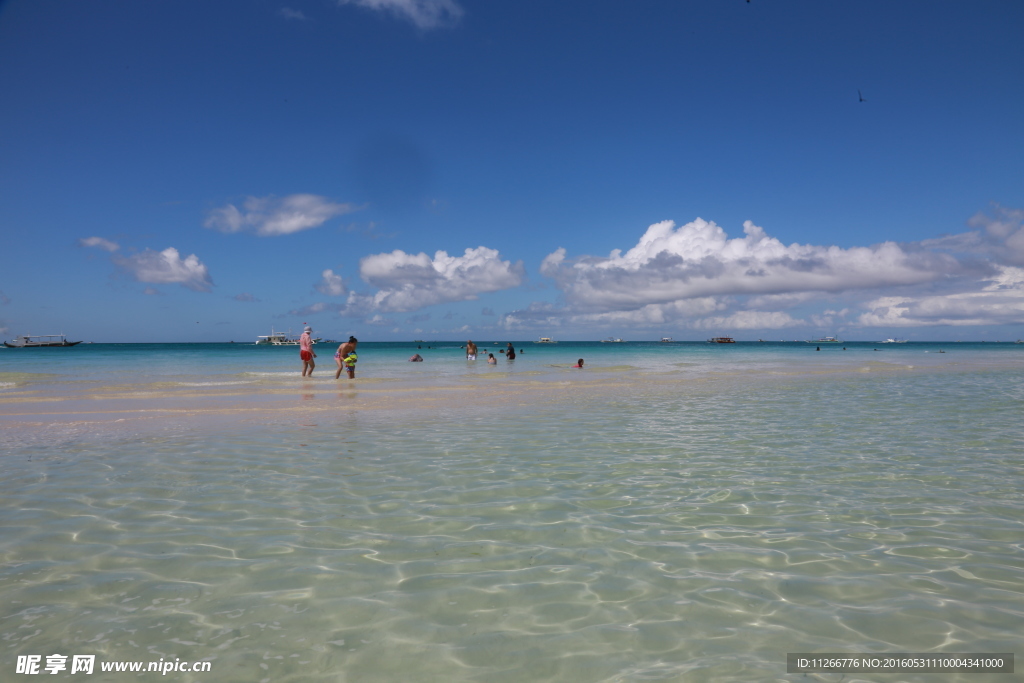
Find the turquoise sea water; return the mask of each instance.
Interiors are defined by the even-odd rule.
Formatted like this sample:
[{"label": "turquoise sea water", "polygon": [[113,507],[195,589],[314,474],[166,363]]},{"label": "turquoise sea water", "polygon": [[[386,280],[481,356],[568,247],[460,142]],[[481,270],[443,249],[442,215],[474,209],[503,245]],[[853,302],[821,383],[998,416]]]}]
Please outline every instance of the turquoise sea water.
[{"label": "turquoise sea water", "polygon": [[[516,343],[524,352],[513,362],[467,363],[457,342],[360,345],[357,380],[334,380],[333,348],[322,347],[313,379],[300,378],[296,349],[229,345],[84,345],[68,349],[0,351],[0,423],[5,473],[0,498],[0,668],[9,679],[19,655],[97,654],[97,661],[210,660],[212,674],[170,673],[168,680],[271,681],[691,681],[840,680],[840,675],[786,673],[786,652],[1014,652],[1024,614],[1024,344],[848,344],[838,347],[801,344]],[[977,674],[852,674],[843,680],[967,681]],[[97,673],[82,680],[127,680],[132,674]],[[986,675],[985,681],[1019,680],[1019,675]],[[426,362],[405,362],[416,351]]]}]

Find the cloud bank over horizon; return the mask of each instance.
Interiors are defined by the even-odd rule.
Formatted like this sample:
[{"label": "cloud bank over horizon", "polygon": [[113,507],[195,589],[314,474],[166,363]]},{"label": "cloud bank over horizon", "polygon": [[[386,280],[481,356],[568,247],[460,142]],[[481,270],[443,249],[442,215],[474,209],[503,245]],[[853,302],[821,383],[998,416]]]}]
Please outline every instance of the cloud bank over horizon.
[{"label": "cloud bank over horizon", "polygon": [[[861,248],[783,243],[750,221],[744,221],[744,236],[731,239],[719,225],[699,218],[679,227],[671,220],[652,224],[629,251],[613,250],[606,258],[584,255],[569,259],[567,249],[559,248],[543,259],[539,272],[553,280],[563,299],[563,305],[537,304],[502,316],[500,325],[509,330],[571,325],[656,327],[672,324],[700,330],[775,330],[802,326],[818,328],[955,326],[1024,323],[1024,270],[1013,266],[1024,262],[1024,211],[995,206],[994,217],[979,213],[968,222],[975,229],[958,235],[910,243],[885,242]],[[803,317],[794,317],[794,309],[803,309]],[[880,291],[899,295],[878,296]]]},{"label": "cloud bank over horizon", "polygon": [[[1013,324],[1024,322],[1024,269],[1012,264],[1024,263],[1024,211],[996,207],[993,215],[978,214],[970,220],[968,232],[923,241],[846,247],[781,242],[750,221],[744,221],[743,237],[730,238],[722,227],[700,218],[680,226],[669,220],[651,224],[629,250],[614,249],[608,256],[570,256],[564,247],[549,253],[540,263],[540,274],[554,282],[560,301],[534,301],[524,308],[497,315],[493,306],[482,307],[482,329],[526,330],[625,327],[640,331],[672,326],[698,330],[749,330],[887,328]],[[480,295],[518,287],[526,282],[524,264],[501,259],[497,249],[468,247],[462,256],[412,254],[399,250],[362,257],[359,267],[360,278],[377,292],[349,291],[335,272],[325,269],[314,288],[328,296],[348,295],[344,303],[318,303],[288,312],[302,315],[331,312],[348,317],[362,317],[367,324],[385,324],[381,313],[411,313],[434,305],[478,299]]]}]

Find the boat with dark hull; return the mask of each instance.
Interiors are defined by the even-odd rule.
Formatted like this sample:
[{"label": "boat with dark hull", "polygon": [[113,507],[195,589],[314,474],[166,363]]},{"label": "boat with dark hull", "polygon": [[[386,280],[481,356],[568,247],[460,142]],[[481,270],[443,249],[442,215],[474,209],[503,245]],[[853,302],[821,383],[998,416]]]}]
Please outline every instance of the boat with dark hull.
[{"label": "boat with dark hull", "polygon": [[62,333],[61,335],[25,335],[15,338],[13,342],[3,341],[4,346],[8,348],[32,348],[55,347],[67,347],[74,346],[81,343],[81,341],[68,341]]}]

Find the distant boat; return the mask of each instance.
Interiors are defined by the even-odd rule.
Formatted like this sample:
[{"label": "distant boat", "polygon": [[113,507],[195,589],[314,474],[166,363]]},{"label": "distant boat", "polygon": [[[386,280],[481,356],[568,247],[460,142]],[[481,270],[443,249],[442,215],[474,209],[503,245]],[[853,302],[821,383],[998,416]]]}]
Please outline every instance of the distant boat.
[{"label": "distant boat", "polygon": [[661,343],[672,343],[674,342],[673,338],[669,337],[662,337],[660,340]]},{"label": "distant boat", "polygon": [[[255,345],[286,345],[295,346],[299,345],[299,338],[282,332],[280,333],[275,332],[272,327],[271,335],[258,336]],[[320,342],[323,338],[315,338],[311,340],[314,344]]]},{"label": "distant boat", "polygon": [[843,341],[833,336],[827,336],[818,339],[812,340],[807,340],[806,339],[807,343],[822,344],[839,344],[843,343]]},{"label": "distant boat", "polygon": [[900,344],[903,343],[907,343],[907,339],[888,338],[878,343],[896,343]]},{"label": "distant boat", "polygon": [[533,343],[549,344],[553,344],[557,342],[548,337],[542,337],[537,341]]},{"label": "distant boat", "polygon": [[735,343],[735,339],[728,337],[713,337],[715,338],[707,339],[708,343],[717,343],[722,344],[731,343]]},{"label": "distant boat", "polygon": [[609,337],[610,338],[599,340],[603,343],[623,343],[623,340],[621,338],[617,338]]},{"label": "distant boat", "polygon": [[67,347],[76,345],[82,342],[78,341],[71,342],[67,341],[65,335],[61,334],[59,335],[25,335],[18,337],[12,342],[4,341],[4,346],[10,348],[30,348],[53,347]]}]

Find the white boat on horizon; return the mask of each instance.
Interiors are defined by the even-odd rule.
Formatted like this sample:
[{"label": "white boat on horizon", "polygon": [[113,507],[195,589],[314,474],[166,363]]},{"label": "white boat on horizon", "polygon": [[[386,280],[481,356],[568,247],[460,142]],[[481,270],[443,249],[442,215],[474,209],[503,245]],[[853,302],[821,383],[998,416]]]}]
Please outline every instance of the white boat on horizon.
[{"label": "white boat on horizon", "polygon": [[672,343],[674,342],[673,338],[669,337],[662,337],[660,340],[661,343]]},{"label": "white boat on horizon", "polygon": [[806,340],[806,343],[823,344],[838,344],[843,343],[843,341],[834,336],[827,336],[818,339],[812,340]]},{"label": "white boat on horizon", "polygon": [[623,339],[619,338],[610,337],[605,339],[600,340],[602,344],[603,343],[623,343]]},{"label": "white boat on horizon", "polygon": [[[299,345],[299,338],[293,336],[289,333],[279,332],[275,332],[272,327],[272,333],[268,335],[257,336],[256,345],[280,345],[295,346]],[[315,344],[323,339],[321,338],[313,338],[311,343]]]},{"label": "white boat on horizon", "polygon": [[888,338],[878,343],[896,343],[898,344],[907,343],[907,339]]},{"label": "white boat on horizon", "polygon": [[549,337],[542,337],[537,341],[533,343],[548,344],[553,344],[558,343]]}]

